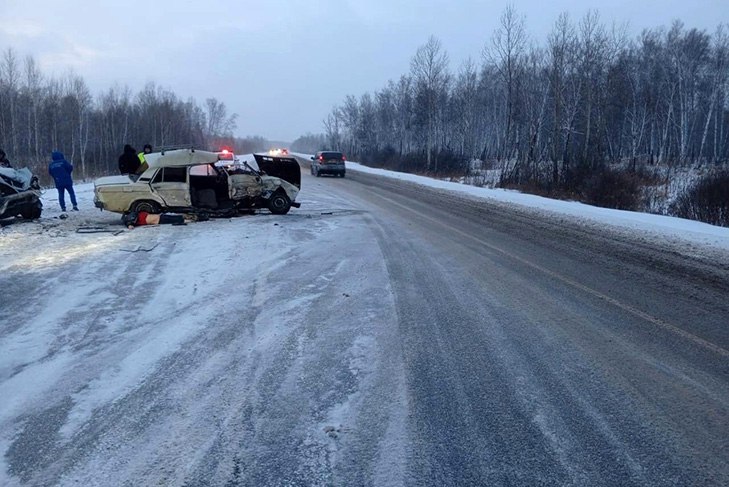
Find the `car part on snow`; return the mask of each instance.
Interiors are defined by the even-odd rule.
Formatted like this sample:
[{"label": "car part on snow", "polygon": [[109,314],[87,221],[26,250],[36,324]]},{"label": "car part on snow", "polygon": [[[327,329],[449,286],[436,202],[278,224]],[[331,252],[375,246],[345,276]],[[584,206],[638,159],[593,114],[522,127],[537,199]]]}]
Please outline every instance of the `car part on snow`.
[{"label": "car part on snow", "polygon": [[143,247],[139,246],[138,245],[136,249],[118,249],[121,251],[133,253],[140,252],[150,252],[156,248],[159,244],[160,243],[156,243],[156,244],[149,248],[141,248]]},{"label": "car part on snow", "polygon": [[80,227],[76,229],[76,233],[82,234],[105,233],[111,233],[116,236],[124,232],[124,230],[122,229],[106,227],[92,226],[87,226],[85,227]]}]

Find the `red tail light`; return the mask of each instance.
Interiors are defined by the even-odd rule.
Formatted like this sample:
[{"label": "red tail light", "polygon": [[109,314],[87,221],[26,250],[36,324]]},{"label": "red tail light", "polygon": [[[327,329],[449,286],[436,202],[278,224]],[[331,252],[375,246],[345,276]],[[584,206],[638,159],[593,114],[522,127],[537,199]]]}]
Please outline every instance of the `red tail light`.
[{"label": "red tail light", "polygon": [[342,161],[346,161],[346,156],[344,155],[342,155]]},{"label": "red tail light", "polygon": [[323,161],[323,159],[324,161],[323,156],[320,155],[318,159],[321,161]]}]

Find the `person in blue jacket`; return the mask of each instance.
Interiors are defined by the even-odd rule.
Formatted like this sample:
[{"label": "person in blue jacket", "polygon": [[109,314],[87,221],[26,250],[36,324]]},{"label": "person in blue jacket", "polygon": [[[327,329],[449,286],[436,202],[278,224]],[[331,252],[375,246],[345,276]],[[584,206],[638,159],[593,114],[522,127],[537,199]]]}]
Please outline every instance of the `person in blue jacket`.
[{"label": "person in blue jacket", "polygon": [[64,191],[68,191],[74,211],[79,211],[73,187],[73,181],[71,175],[73,167],[64,157],[62,153],[58,151],[52,151],[52,159],[48,169],[49,174],[53,177],[59,197],[59,201],[62,211],[66,212],[66,207],[64,195]]}]

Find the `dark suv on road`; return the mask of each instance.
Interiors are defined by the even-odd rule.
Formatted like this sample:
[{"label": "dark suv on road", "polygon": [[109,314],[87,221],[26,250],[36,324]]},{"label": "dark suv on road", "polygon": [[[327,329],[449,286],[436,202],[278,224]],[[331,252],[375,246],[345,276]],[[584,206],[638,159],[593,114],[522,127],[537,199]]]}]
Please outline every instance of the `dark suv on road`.
[{"label": "dark suv on road", "polygon": [[315,156],[311,157],[311,174],[318,177],[322,174],[332,174],[336,176],[345,177],[345,157],[341,152],[333,151],[320,151],[315,154]]}]

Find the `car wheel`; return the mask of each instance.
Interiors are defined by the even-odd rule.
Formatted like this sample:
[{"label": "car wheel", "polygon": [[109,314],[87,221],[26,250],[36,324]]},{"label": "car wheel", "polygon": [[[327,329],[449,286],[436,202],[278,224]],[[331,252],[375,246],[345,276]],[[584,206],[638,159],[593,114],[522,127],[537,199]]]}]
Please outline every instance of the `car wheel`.
[{"label": "car wheel", "polygon": [[24,219],[33,220],[40,218],[42,211],[42,203],[39,201],[25,206],[21,212],[21,215]]},{"label": "car wheel", "polygon": [[291,207],[291,201],[285,193],[279,191],[273,194],[268,201],[268,207],[270,211],[274,214],[287,214]]},{"label": "car wheel", "polygon": [[345,177],[345,173],[341,173],[338,175],[342,178],[343,178]]},{"label": "car wheel", "polygon": [[159,204],[153,201],[141,200],[133,203],[130,208],[130,211],[137,212],[144,212],[152,214],[157,214],[161,213],[161,208]]}]

